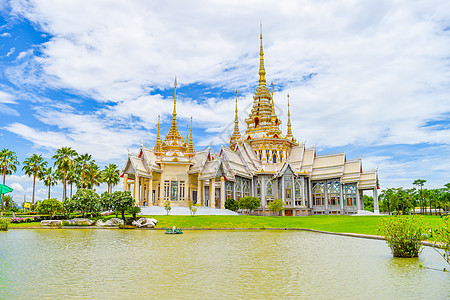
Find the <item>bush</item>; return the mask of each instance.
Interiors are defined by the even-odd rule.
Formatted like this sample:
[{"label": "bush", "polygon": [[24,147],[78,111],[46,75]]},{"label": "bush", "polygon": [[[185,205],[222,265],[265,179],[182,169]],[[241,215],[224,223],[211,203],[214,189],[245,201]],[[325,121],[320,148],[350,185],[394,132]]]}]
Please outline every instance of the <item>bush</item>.
[{"label": "bush", "polygon": [[193,203],[192,201],[188,201],[188,207],[190,211],[191,216],[195,216],[196,213],[198,208],[198,207],[202,206],[198,203],[194,204]]},{"label": "bush", "polygon": [[5,218],[1,218],[0,221],[0,231],[7,231],[8,229],[9,220]]},{"label": "bush", "polygon": [[234,199],[230,198],[225,201],[225,208],[232,211],[237,211],[239,209],[238,202]]},{"label": "bush", "polygon": [[128,208],[127,212],[132,215],[134,220],[136,219],[136,215],[141,212],[141,208],[138,206],[133,206],[129,208]]},{"label": "bush", "polygon": [[168,216],[171,209],[171,204],[170,200],[166,200],[164,203],[164,206],[167,213]]},{"label": "bush", "polygon": [[434,248],[444,259],[450,266],[450,217],[446,216],[444,219],[443,223],[437,225],[437,228],[434,230],[435,238]]},{"label": "bush", "polygon": [[238,203],[239,208],[244,210],[245,209],[249,210],[250,213],[255,209],[259,207],[260,205],[260,200],[256,197],[246,196],[248,197],[244,197],[239,200]]},{"label": "bush", "polygon": [[270,212],[274,214],[275,212],[279,212],[283,210],[284,210],[284,204],[282,200],[283,199],[275,199],[274,201],[270,201],[268,204],[268,208]]},{"label": "bush", "polygon": [[63,206],[61,202],[54,198],[50,198],[41,202],[37,205],[36,212],[39,214],[48,214],[52,217],[63,210]]},{"label": "bush", "polygon": [[389,246],[394,257],[418,257],[419,253],[422,251],[423,247],[421,243],[423,237],[426,235],[427,229],[423,222],[419,219],[409,216],[396,216],[393,218],[385,218],[381,220],[381,224],[379,224],[377,229],[378,233],[386,238],[386,241]]}]

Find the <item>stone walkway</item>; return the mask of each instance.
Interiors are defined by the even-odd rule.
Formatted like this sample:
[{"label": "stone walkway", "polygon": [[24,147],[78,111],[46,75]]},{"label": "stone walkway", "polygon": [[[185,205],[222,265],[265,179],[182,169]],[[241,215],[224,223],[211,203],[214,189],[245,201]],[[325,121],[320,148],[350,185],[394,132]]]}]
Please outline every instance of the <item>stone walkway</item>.
[{"label": "stone walkway", "polygon": [[[239,215],[239,214],[230,210],[224,209],[214,209],[207,207],[199,207],[195,215]],[[164,207],[156,206],[150,206],[152,207],[145,206],[141,206],[141,213],[138,215],[166,215],[167,213]],[[189,208],[185,207],[172,207],[168,215],[190,215]]]}]

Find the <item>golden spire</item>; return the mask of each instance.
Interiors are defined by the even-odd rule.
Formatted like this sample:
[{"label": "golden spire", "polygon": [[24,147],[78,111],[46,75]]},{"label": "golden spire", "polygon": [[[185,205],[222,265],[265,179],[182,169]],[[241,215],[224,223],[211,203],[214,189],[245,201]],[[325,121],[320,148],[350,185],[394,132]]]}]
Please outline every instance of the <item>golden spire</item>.
[{"label": "golden spire", "polygon": [[177,117],[176,110],[176,95],[177,81],[175,76],[174,87],[174,105],[173,112],[172,117],[173,115],[171,127],[168,134],[166,136],[164,142],[167,144],[172,144],[177,142],[182,143],[182,138],[178,130],[177,126],[177,122],[176,115]]},{"label": "golden spire", "polygon": [[191,157],[195,155],[195,150],[193,145],[193,141],[192,126],[192,118],[191,116],[191,120],[190,133],[189,142],[187,148],[187,152],[189,157]]},{"label": "golden spire", "polygon": [[188,144],[189,136],[189,125],[185,125],[187,126],[186,138],[184,142],[184,145],[187,145]]},{"label": "golden spire", "polygon": [[235,106],[235,119],[234,124],[235,122],[234,130],[230,138],[230,148],[232,148],[232,147],[241,136],[239,129],[238,111],[237,104],[237,90],[234,92],[236,93]]},{"label": "golden spire", "polygon": [[260,58],[259,81],[259,85],[265,85],[266,83],[265,74],[266,74],[264,66],[264,58],[262,38],[262,24],[260,24]]},{"label": "golden spire", "polygon": [[274,106],[273,90],[273,82],[271,82],[271,86],[272,90],[271,94],[272,96],[272,104],[271,102],[272,108],[272,115],[275,115]]},{"label": "golden spire", "polygon": [[288,118],[287,129],[287,133],[286,138],[292,140],[294,140],[292,133],[291,127],[290,114],[290,109],[289,96],[290,98],[289,94],[287,94],[288,100]]},{"label": "golden spire", "polygon": [[155,154],[160,155],[162,152],[161,143],[162,145],[162,140],[160,134],[160,115],[158,115],[158,122],[157,137],[154,149]]}]

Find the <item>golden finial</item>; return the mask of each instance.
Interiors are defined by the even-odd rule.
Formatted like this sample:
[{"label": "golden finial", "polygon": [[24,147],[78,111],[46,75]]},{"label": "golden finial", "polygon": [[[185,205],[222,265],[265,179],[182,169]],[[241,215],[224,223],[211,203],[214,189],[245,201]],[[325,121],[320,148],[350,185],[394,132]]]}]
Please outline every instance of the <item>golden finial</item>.
[{"label": "golden finial", "polygon": [[259,81],[259,85],[264,85],[266,84],[265,73],[264,62],[264,58],[262,38],[262,23],[260,23],[260,62],[259,77],[260,75]]},{"label": "golden finial", "polygon": [[234,130],[230,138],[230,148],[234,148],[231,146],[236,143],[236,141],[240,138],[239,123],[238,116],[237,99],[237,95],[238,91],[236,89],[235,91],[236,95],[235,102],[235,122]]},{"label": "golden finial", "polygon": [[172,122],[169,132],[166,136],[165,138],[165,142],[166,144],[170,144],[172,145],[173,143],[182,145],[183,141],[183,140],[178,130],[177,126],[177,122],[176,115],[177,117],[176,108],[176,96],[177,80],[175,76],[174,87],[174,104]]},{"label": "golden finial", "polygon": [[185,145],[189,144],[188,143],[189,137],[189,126],[187,123],[186,127],[187,126],[186,138],[184,144]]},{"label": "golden finial", "polygon": [[158,115],[158,122],[157,137],[154,149],[155,154],[160,155],[162,153],[161,144],[162,142],[160,134],[160,115]]},{"label": "golden finial", "polygon": [[287,129],[287,133],[286,138],[293,140],[292,129],[291,129],[290,112],[290,104],[289,102],[290,96],[291,95],[287,94],[288,102],[288,118]]},{"label": "golden finial", "polygon": [[192,126],[192,117],[191,117],[190,134],[188,146],[187,152],[189,157],[191,157],[195,155],[195,150],[193,145],[193,141]]},{"label": "golden finial", "polygon": [[177,116],[176,115],[176,93],[177,83],[177,79],[175,75],[174,88],[174,106],[173,115]]}]

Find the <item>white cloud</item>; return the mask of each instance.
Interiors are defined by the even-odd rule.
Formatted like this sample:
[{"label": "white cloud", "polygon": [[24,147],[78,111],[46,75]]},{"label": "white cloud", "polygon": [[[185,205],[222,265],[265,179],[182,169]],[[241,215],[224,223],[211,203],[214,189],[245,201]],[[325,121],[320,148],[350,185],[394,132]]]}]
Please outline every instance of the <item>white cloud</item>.
[{"label": "white cloud", "polygon": [[8,53],[7,52],[6,57],[8,57],[14,53],[15,51],[15,47],[12,47]]},{"label": "white cloud", "polygon": [[[93,153],[96,159],[116,159],[127,153],[123,150],[137,144],[140,139],[152,142],[158,113],[170,124],[172,99],[148,94],[156,89],[170,89],[175,74],[181,85],[201,84],[231,91],[239,89],[239,118],[243,120],[258,78],[259,50],[258,21],[264,22],[264,45],[267,80],[275,83],[275,102],[286,131],[287,92],[291,95],[291,114],[294,133],[298,140],[327,147],[351,145],[384,146],[400,144],[450,144],[450,128],[435,126],[436,121],[447,123],[450,110],[449,92],[450,66],[448,56],[450,41],[449,31],[443,31],[450,26],[450,2],[438,1],[393,2],[389,1],[347,1],[331,2],[309,1],[223,1],[172,2],[164,3],[117,1],[96,1],[83,6],[77,1],[55,1],[38,0],[11,2],[13,14],[23,16],[37,25],[52,38],[38,49],[43,53],[37,56],[32,51],[20,53],[21,65],[7,70],[6,76],[18,86],[61,88],[109,104],[86,115],[62,106],[37,107],[37,118],[46,126],[39,129],[15,122],[5,128],[31,141],[37,146],[53,149],[69,145],[82,152]],[[214,98],[205,93],[203,99],[190,99],[180,95],[177,107],[178,118],[185,123],[192,115],[194,126],[207,133],[194,138],[201,146],[226,142],[234,120],[234,97]],[[405,172],[414,167],[415,158],[400,164]],[[390,166],[383,165],[383,159],[372,163],[388,168],[396,163],[385,157]],[[445,147],[438,157],[449,153]],[[183,137],[185,128],[180,127]]]},{"label": "white cloud", "polygon": [[25,190],[22,186],[21,184],[17,183],[13,183],[12,182],[11,187],[13,190],[17,190],[19,192],[24,192]]},{"label": "white cloud", "polygon": [[[5,33],[0,34],[1,37],[11,37],[11,34],[7,32],[3,32]],[[1,8],[1,4],[0,6]]]}]

